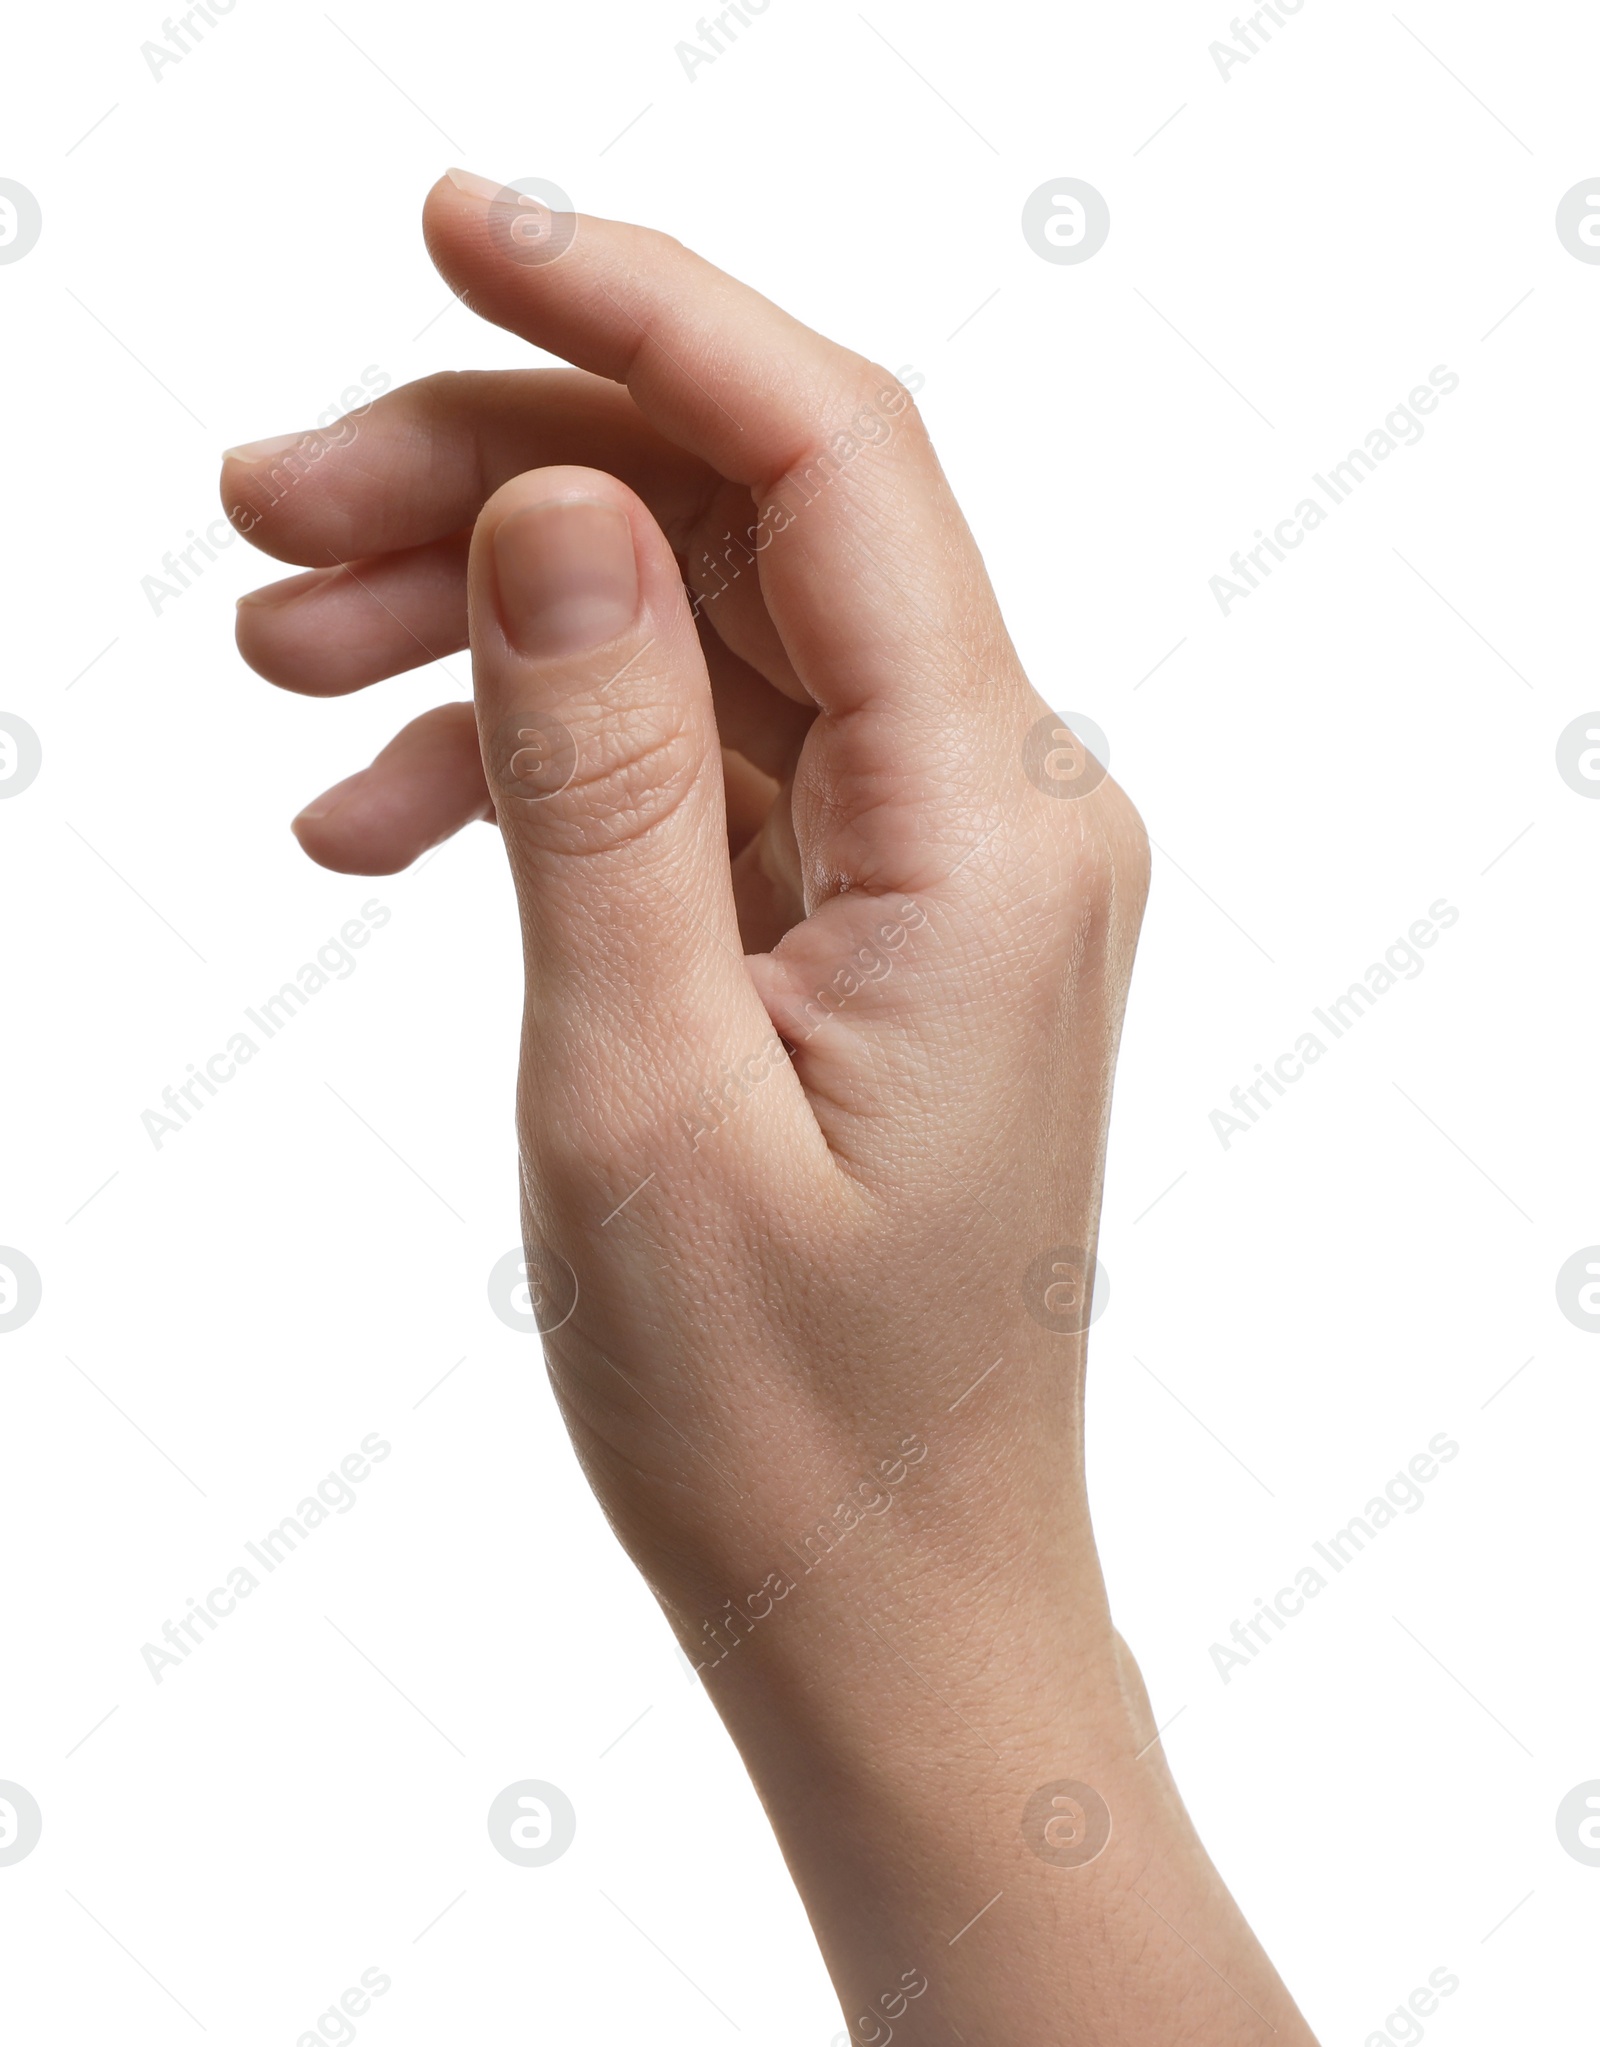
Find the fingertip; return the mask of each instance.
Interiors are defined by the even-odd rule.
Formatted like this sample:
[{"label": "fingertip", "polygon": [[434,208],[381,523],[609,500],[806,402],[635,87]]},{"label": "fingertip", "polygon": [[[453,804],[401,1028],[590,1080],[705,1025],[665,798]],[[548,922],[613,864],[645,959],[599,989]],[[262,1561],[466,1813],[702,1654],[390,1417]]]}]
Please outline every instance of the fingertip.
[{"label": "fingertip", "polygon": [[250,474],[249,465],[240,458],[235,450],[224,453],[219,478],[219,496],[224,515],[236,533],[258,545],[252,538],[255,527],[260,523],[260,515],[245,499],[244,483]]},{"label": "fingertip", "polygon": [[423,238],[430,257],[463,302],[481,310],[466,289],[466,279],[485,288],[492,299],[507,280],[554,263],[573,245],[580,219],[568,194],[557,183],[527,175],[513,185],[454,167],[437,179],[426,195],[422,211]]},{"label": "fingertip", "polygon": [[458,828],[454,824],[429,838],[423,838],[413,820],[398,821],[390,826],[351,817],[337,818],[308,809],[291,820],[290,829],[302,851],[316,864],[332,872],[369,877],[389,876],[405,870],[429,848]]},{"label": "fingertip", "polygon": [[337,819],[347,800],[355,796],[370,772],[366,769],[335,784],[307,804],[290,822],[290,830],[303,850],[316,864],[341,872],[396,871],[386,866],[373,870],[349,864],[352,854],[359,860],[371,856],[372,845],[359,816],[341,826]]},{"label": "fingertip", "polygon": [[329,831],[321,821],[302,815],[291,820],[290,829],[302,852],[317,865],[331,872],[361,875],[387,875],[398,871],[410,863],[405,858],[397,861],[384,854],[375,857],[372,846],[351,842],[347,835]]},{"label": "fingertip", "polygon": [[400,872],[445,839],[490,812],[471,704],[446,704],[422,715],[395,737],[371,765],[337,783],[307,804],[291,822],[290,830],[309,859],[332,871],[372,877]]},{"label": "fingertip", "polygon": [[315,569],[247,593],[236,599],[235,644],[241,659],[256,674],[277,687],[307,696],[326,697],[348,694],[389,671],[384,661],[374,671],[369,639],[338,605],[318,601],[339,590],[349,581],[343,564],[325,569]]},{"label": "fingertip", "polygon": [[453,230],[482,232],[486,209],[507,188],[471,172],[452,167],[441,174],[428,189],[422,205],[422,223],[425,244],[433,256],[436,237],[449,236]]}]

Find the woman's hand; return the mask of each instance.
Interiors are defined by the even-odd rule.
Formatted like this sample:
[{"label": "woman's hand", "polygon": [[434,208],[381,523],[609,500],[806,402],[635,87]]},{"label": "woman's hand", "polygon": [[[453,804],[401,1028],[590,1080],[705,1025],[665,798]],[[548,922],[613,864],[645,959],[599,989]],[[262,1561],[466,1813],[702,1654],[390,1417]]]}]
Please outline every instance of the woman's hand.
[{"label": "woman's hand", "polygon": [[498,819],[518,892],[527,975],[519,1114],[527,1259],[553,1383],[587,1475],[738,1740],[801,1887],[858,2040],[1203,2041],[1310,2038],[1189,1831],[1105,1604],[1082,1484],[1084,1354],[1114,1056],[1149,869],[1136,812],[1029,685],[910,395],[889,372],[829,343],[661,235],[545,208],[460,173],[429,195],[424,228],[438,268],[471,308],[578,368],[433,378],[380,399],[358,426],[230,456],[223,500],[258,546],[312,571],[242,603],[240,650],[269,680],[312,694],[342,693],[471,644],[476,707],[443,705],[295,820],[311,857],[347,872],[390,872],[475,817]]}]

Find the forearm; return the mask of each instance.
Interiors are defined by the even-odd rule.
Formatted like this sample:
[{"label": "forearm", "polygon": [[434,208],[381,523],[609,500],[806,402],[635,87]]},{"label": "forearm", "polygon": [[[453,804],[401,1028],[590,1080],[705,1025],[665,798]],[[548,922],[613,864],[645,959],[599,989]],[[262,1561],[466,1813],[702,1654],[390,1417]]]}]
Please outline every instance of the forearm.
[{"label": "forearm", "polygon": [[886,1598],[881,1574],[855,1583],[843,1558],[831,1573],[800,1576],[781,1607],[704,1674],[777,1832],[840,1996],[854,2042],[964,2042],[966,2047],[1044,2047],[1044,2043],[1257,2043],[1271,2027],[1285,2047],[1313,2038],[1203,1851],[1169,1777],[1137,1672],[1110,1624],[1092,1556],[1069,1587],[965,1569],[953,1586],[929,1570],[909,1576]]}]

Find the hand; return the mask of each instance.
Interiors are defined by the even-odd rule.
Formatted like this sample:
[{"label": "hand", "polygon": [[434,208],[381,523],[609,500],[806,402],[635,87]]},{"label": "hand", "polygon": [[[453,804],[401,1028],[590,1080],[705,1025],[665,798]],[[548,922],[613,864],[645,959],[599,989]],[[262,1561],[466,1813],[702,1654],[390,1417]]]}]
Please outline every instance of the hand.
[{"label": "hand", "polygon": [[[1254,2041],[1259,2005],[1287,2043],[1310,2038],[1188,1830],[1105,1603],[1083,1489],[1083,1363],[1114,1056],[1149,870],[1137,813],[1031,688],[908,391],[658,234],[545,209],[460,173],[429,195],[424,228],[438,268],[471,308],[579,368],[433,378],[378,400],[356,431],[229,459],[223,501],[258,546],[313,570],[240,606],[240,650],[269,680],[316,695],[351,690],[471,643],[476,703],[431,712],[295,821],[311,857],[348,872],[389,872],[475,817],[497,818],[516,882],[528,976],[518,1114],[529,1269],[547,1309],[550,1376],[587,1475],[738,1740],[789,1857],[858,2037],[880,2037],[908,1969],[929,1985],[899,2024],[924,2038]],[[949,1939],[996,1892],[992,1921]]]}]

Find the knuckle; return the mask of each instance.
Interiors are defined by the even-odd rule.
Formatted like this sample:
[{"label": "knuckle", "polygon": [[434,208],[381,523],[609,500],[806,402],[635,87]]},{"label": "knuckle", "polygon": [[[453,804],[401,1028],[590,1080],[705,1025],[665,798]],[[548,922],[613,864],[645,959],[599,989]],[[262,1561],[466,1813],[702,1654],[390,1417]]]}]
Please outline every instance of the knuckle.
[{"label": "knuckle", "polygon": [[392,404],[385,409],[399,409],[394,401],[407,401],[425,421],[438,422],[453,416],[464,393],[464,381],[469,373],[450,370],[433,372],[400,388],[388,396]]},{"label": "knuckle", "polygon": [[1147,897],[1150,877],[1150,843],[1141,816],[1126,792],[1108,776],[1079,801],[1053,804],[1035,815],[1034,830],[1044,834],[1032,842],[1046,872],[1053,877],[1047,895],[1062,917],[1058,936],[1071,938],[1071,946],[1097,949],[1117,932],[1137,931]]},{"label": "knuckle", "polygon": [[[376,406],[398,427],[422,434],[437,434],[447,447],[457,434],[477,443],[484,438],[483,427],[487,414],[516,404],[516,388],[507,373],[470,370],[439,370],[404,385],[374,401]],[[482,450],[475,447],[485,476],[493,465],[482,461]],[[484,497],[492,486],[484,485]]]},{"label": "knuckle", "polygon": [[912,389],[905,384],[897,373],[870,359],[858,358],[864,377],[866,402],[877,416],[891,421],[895,431],[908,433],[924,442],[928,438],[926,425]]},{"label": "knuckle", "polygon": [[1147,828],[1137,806],[1121,785],[1108,777],[1103,785],[1103,813],[1113,868],[1122,889],[1137,888],[1142,899],[1148,888],[1151,865],[1151,844]]},{"label": "knuckle", "polygon": [[650,275],[664,263],[676,264],[696,255],[682,241],[663,230],[627,222],[625,240],[629,260],[638,275]]},{"label": "knuckle", "polygon": [[524,845],[567,855],[614,852],[659,830],[688,799],[701,769],[703,749],[686,705],[665,696],[612,709],[594,705],[570,727],[547,715],[509,721],[498,737],[497,812],[503,829]]},{"label": "knuckle", "polygon": [[1129,917],[1138,923],[1148,894],[1151,862],[1149,836],[1137,808],[1120,785],[1107,776],[1082,805],[1064,806],[1083,815],[1062,823],[1074,826],[1075,895],[1093,923],[1110,928]]}]

